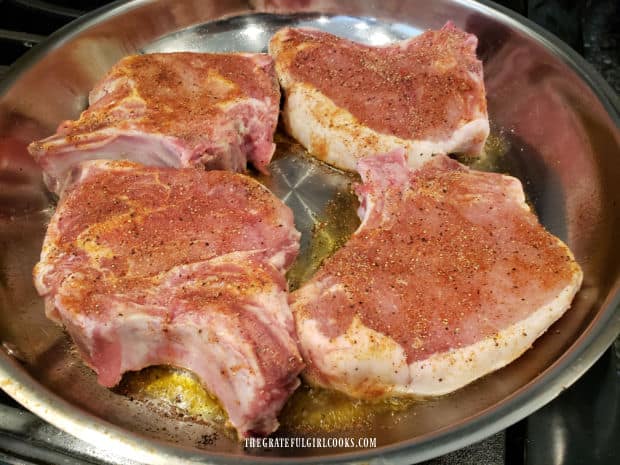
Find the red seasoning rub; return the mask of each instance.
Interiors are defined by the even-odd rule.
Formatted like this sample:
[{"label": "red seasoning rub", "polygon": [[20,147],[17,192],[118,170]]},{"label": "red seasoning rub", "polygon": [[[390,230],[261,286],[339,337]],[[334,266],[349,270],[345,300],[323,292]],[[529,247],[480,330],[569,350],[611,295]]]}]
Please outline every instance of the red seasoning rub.
[{"label": "red seasoning rub", "polygon": [[303,355],[308,364],[306,375],[311,382],[340,390],[356,397],[371,397],[387,395],[439,395],[455,390],[473,380],[514,360],[568,308],[581,283],[582,273],[565,244],[545,230],[526,204],[520,182],[514,178],[498,174],[472,171],[444,156],[438,156],[416,172],[407,171],[402,150],[362,160],[359,167],[364,182],[358,190],[362,203],[362,225],[346,245],[332,256],[310,282],[294,293],[292,305]]},{"label": "red seasoning rub", "polygon": [[62,188],[64,175],[73,166],[86,158],[128,159],[149,165],[182,167],[198,165],[236,171],[245,170],[247,159],[264,171],[274,152],[273,136],[278,118],[280,94],[272,59],[266,54],[215,54],[180,52],[128,56],[115,65],[89,94],[90,107],[75,121],[63,121],[53,137],[31,143],[29,150],[44,169],[50,189],[59,192]]},{"label": "red seasoning rub", "polygon": [[488,122],[481,63],[476,57],[476,37],[448,24],[438,31],[428,31],[412,39],[388,46],[376,47],[359,44],[318,30],[285,28],[276,33],[270,44],[270,53],[275,57],[277,73],[288,100],[284,110],[284,120],[289,131],[316,156],[342,168],[354,170],[357,159],[399,146],[406,147],[409,165],[416,166],[434,153],[461,152],[478,156],[488,134]]},{"label": "red seasoning rub", "polygon": [[240,435],[271,433],[278,426],[276,415],[299,382],[297,376],[303,366],[295,341],[284,273],[297,256],[299,241],[291,210],[256,181],[244,175],[220,171],[144,167],[130,162],[93,161],[80,165],[79,182],[66,191],[48,227],[41,258],[33,273],[38,293],[45,298],[47,317],[64,325],[75,342],[85,363],[96,371],[99,383],[109,387],[116,385],[124,372],[138,370],[151,365],[173,365],[191,370],[219,400]]}]

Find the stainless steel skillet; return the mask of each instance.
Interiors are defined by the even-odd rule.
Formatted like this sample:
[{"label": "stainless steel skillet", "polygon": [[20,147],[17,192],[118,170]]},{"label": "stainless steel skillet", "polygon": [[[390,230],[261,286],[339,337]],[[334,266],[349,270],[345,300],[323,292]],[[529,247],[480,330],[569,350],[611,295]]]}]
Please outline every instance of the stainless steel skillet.
[{"label": "stainless steel skillet", "polygon": [[[0,354],[0,387],[47,420],[85,440],[149,463],[332,463],[336,462],[413,463],[456,449],[506,427],[543,405],[577,379],[599,356],[619,332],[620,250],[616,243],[620,234],[620,143],[618,98],[584,61],[552,37],[527,22],[483,4],[464,1],[333,1],[267,2],[272,14],[257,14],[245,1],[134,1],[110,7],[72,23],[19,61],[0,86],[0,338],[4,349]],[[161,406],[134,401],[99,387],[90,372],[82,366],[63,332],[43,317],[42,303],[32,287],[30,272],[38,257],[50,206],[38,169],[25,152],[27,142],[51,133],[62,119],[75,117],[86,104],[86,95],[95,82],[122,56],[139,51],[201,50],[208,51],[261,51],[273,30],[288,24],[314,25],[351,38],[377,44],[406,37],[427,28],[438,28],[448,19],[479,36],[493,130],[488,163],[480,168],[508,171],[520,178],[544,225],[569,244],[585,272],[585,283],[571,310],[520,360],[452,395],[396,411],[381,411],[364,422],[328,431],[284,430],[279,434],[377,437],[377,449],[243,449],[223,434],[211,442],[213,427],[198,420],[163,413]],[[308,254],[316,240],[311,233],[313,222],[325,215],[328,200],[346,189],[347,180],[300,157],[297,146],[281,141],[269,186],[292,206],[304,235],[304,249]]]}]

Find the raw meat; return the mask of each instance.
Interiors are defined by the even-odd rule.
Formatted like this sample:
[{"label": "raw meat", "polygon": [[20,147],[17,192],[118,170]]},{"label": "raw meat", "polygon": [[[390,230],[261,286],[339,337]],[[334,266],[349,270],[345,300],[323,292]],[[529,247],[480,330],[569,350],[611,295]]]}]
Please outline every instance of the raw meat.
[{"label": "raw meat", "polygon": [[240,436],[270,433],[277,428],[276,414],[300,382],[297,377],[303,366],[296,344],[284,273],[298,254],[299,234],[294,228],[292,212],[259,183],[243,175],[228,172],[144,167],[130,162],[98,160],[82,163],[78,181],[66,191],[49,225],[41,257],[34,273],[37,290],[45,298],[48,317],[64,325],[76,343],[85,362],[97,372],[99,383],[110,387],[116,385],[125,371],[138,370],[150,365],[168,364],[192,370],[223,405]]},{"label": "raw meat", "polygon": [[473,156],[479,155],[489,132],[481,61],[476,59],[477,38],[448,24],[438,31],[429,31],[406,41],[382,47],[375,47],[358,44],[318,30],[285,28],[277,32],[270,41],[269,50],[276,62],[276,72],[286,96],[283,119],[286,129],[314,156],[342,169],[355,171],[358,159],[404,146],[409,167],[418,167],[434,154],[458,152]]},{"label": "raw meat", "polygon": [[355,397],[370,398],[391,395],[435,396],[449,393],[482,376],[506,365],[519,356],[567,310],[582,281],[582,272],[566,245],[545,230],[526,204],[520,181],[509,176],[472,171],[443,155],[434,158],[418,170],[407,170],[403,149],[363,159],[358,166],[364,183],[359,188],[361,225],[349,242],[326,261],[316,275],[292,296],[292,304],[302,356],[307,364],[306,377],[311,383],[336,389]]},{"label": "raw meat", "polygon": [[215,54],[180,52],[129,56],[121,60],[95,87],[89,95],[90,106],[77,121],[66,121],[60,124],[55,135],[31,144],[28,149],[44,170],[45,179],[49,189],[59,194],[64,186],[64,175],[79,162],[90,159],[127,159],[153,166],[187,167],[199,165],[210,169],[245,170],[247,159],[264,172],[274,152],[273,136],[279,112],[280,92],[271,58],[265,54]]}]

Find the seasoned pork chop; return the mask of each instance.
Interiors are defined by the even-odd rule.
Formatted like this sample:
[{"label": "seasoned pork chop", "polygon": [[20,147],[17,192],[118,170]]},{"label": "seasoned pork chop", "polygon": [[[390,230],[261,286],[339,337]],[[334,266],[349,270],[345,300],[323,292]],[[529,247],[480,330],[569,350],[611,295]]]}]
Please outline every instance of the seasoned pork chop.
[{"label": "seasoned pork chop", "polygon": [[400,150],[362,160],[358,166],[364,183],[359,188],[361,225],[349,242],[326,261],[312,280],[293,294],[292,305],[302,354],[307,364],[306,376],[312,383],[336,389],[356,397],[369,398],[387,395],[410,395],[431,396],[445,394],[509,363],[519,356],[567,310],[581,284],[582,273],[567,246],[544,229],[526,204],[520,181],[509,176],[473,171],[444,156],[437,156],[418,170],[407,170],[404,151]]},{"label": "seasoned pork chop", "polygon": [[210,392],[218,397],[239,435],[268,434],[277,428],[276,414],[299,383],[297,376],[303,366],[296,344],[284,273],[297,255],[300,234],[294,229],[292,211],[257,182],[243,175],[227,172],[145,167],[129,162],[99,160],[82,163],[79,181],[67,190],[49,224],[40,260],[34,271],[36,288],[46,301],[46,312],[49,318],[64,325],[77,345],[85,362],[97,372],[99,382],[107,387],[116,385],[125,371],[138,370],[150,365],[167,364],[192,370]]},{"label": "seasoned pork chop", "polygon": [[476,58],[477,39],[448,23],[441,30],[428,32],[403,42],[381,47],[365,46],[318,30],[283,28],[271,38],[269,49],[275,60],[278,77],[286,96],[283,119],[287,131],[313,155],[339,168],[354,171],[359,159],[399,147],[405,147],[408,166],[417,167],[430,158],[432,154],[459,152],[474,156],[480,154],[489,131],[481,61]]},{"label": "seasoned pork chop", "polygon": [[274,152],[273,136],[278,118],[280,94],[272,59],[266,54],[214,54],[179,52],[129,56],[121,60],[96,86],[89,95],[90,106],[77,121],[66,121],[60,124],[55,135],[31,144],[28,148],[43,169],[48,187],[57,194],[62,190],[65,173],[79,162],[90,159],[127,159],[152,166],[186,167],[199,165],[210,169],[245,170],[247,159],[264,172]]}]

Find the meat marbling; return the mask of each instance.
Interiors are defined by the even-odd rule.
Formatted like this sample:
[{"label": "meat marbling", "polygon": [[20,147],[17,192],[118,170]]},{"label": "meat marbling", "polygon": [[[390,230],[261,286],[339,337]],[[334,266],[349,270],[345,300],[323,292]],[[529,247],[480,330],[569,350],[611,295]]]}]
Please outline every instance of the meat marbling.
[{"label": "meat marbling", "polygon": [[437,156],[418,170],[407,170],[404,150],[398,149],[389,153],[366,158],[358,163],[363,182],[359,188],[361,225],[346,245],[334,254],[308,283],[292,294],[292,305],[301,351],[307,366],[305,375],[311,383],[340,390],[355,397],[369,398],[391,395],[431,396],[445,394],[509,363],[520,355],[567,310],[582,281],[582,272],[566,245],[543,228],[526,203],[520,181],[509,176],[473,171],[442,155]]},{"label": "meat marbling", "polygon": [[433,154],[459,152],[474,156],[480,154],[489,132],[482,68],[482,64],[476,57],[477,37],[460,30],[449,23],[440,30],[429,31],[403,42],[380,47],[365,46],[324,32],[307,28],[284,28],[277,32],[270,41],[269,50],[276,62],[276,71],[286,97],[283,113],[285,127],[312,155],[340,168],[354,172],[358,159],[404,146],[409,167],[418,167]]},{"label": "meat marbling", "polygon": [[124,57],[96,86],[89,95],[89,108],[83,112],[78,120],[61,122],[55,135],[31,144],[28,149],[43,169],[47,186],[59,194],[64,186],[64,175],[79,162],[90,159],[127,159],[153,166],[185,167],[199,165],[212,169],[244,170],[248,160],[258,169],[264,172],[274,152],[273,136],[279,112],[280,92],[271,57],[265,54],[216,54],[180,52],[147,54]]},{"label": "meat marbling", "polygon": [[186,368],[196,373],[208,390],[217,396],[240,436],[273,432],[278,424],[276,414],[299,383],[298,375],[303,365],[297,348],[284,273],[298,253],[299,233],[294,229],[292,211],[262,186],[247,176],[228,172],[145,167],[129,162],[96,160],[80,164],[79,181],[66,191],[49,225],[40,260],[34,272],[37,291],[45,298],[47,316],[66,327],[86,363],[97,372],[99,382],[107,387],[116,385],[125,371],[138,370],[150,365],[166,364]]}]

